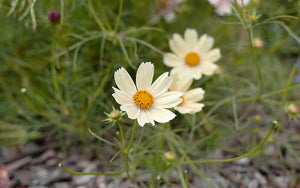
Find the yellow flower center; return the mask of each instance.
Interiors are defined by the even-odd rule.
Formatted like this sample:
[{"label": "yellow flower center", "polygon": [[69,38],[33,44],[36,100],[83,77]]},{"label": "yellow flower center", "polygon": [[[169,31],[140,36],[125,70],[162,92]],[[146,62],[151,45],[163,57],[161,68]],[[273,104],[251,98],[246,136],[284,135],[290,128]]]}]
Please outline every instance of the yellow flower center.
[{"label": "yellow flower center", "polygon": [[190,66],[195,66],[199,64],[201,59],[199,55],[197,53],[193,52],[189,52],[185,57],[185,63]]},{"label": "yellow flower center", "polygon": [[153,95],[149,92],[145,90],[139,90],[133,95],[133,99],[136,106],[143,110],[147,110],[147,109],[151,108],[154,103],[154,99]]},{"label": "yellow flower center", "polygon": [[182,96],[179,97],[182,98],[182,101],[178,106],[182,105],[184,102],[184,97]]}]

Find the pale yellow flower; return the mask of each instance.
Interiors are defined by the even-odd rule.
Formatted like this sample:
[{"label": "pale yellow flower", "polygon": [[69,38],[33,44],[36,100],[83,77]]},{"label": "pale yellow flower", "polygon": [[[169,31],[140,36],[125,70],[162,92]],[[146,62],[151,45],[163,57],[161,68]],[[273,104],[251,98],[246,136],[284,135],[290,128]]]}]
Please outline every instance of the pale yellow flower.
[{"label": "pale yellow flower", "polygon": [[170,88],[170,91],[179,91],[183,93],[181,97],[183,99],[181,103],[177,106],[173,108],[182,114],[188,114],[186,113],[193,114],[200,111],[201,111],[204,106],[204,104],[198,102],[203,99],[205,91],[201,88],[197,88],[189,90],[188,90],[192,84],[193,80],[191,77],[181,76],[177,74],[175,76],[174,74],[173,82]]},{"label": "pale yellow flower", "polygon": [[171,48],[172,53],[165,53],[163,60],[166,66],[172,67],[172,73],[184,74],[190,76],[196,80],[200,79],[204,75],[212,75],[217,67],[217,65],[213,63],[220,59],[221,56],[219,48],[212,49],[214,42],[213,38],[205,34],[199,38],[196,29],[186,29],[184,35],[184,39],[178,34],[174,34],[172,38],[169,42],[170,50]]},{"label": "pale yellow flower", "polygon": [[140,65],[137,71],[136,78],[136,86],[127,71],[123,68],[118,69],[115,73],[114,76],[115,81],[118,88],[113,87],[114,91],[113,96],[117,102],[121,105],[120,110],[125,111],[130,119],[137,119],[139,125],[143,127],[145,123],[150,123],[155,126],[155,121],[161,123],[165,123],[173,119],[176,115],[172,112],[165,108],[173,108],[183,101],[180,97],[183,93],[175,91],[169,93],[168,90],[173,80],[168,76],[168,71],[160,76],[152,83],[153,76],[154,72],[154,67],[152,63],[148,62]]}]

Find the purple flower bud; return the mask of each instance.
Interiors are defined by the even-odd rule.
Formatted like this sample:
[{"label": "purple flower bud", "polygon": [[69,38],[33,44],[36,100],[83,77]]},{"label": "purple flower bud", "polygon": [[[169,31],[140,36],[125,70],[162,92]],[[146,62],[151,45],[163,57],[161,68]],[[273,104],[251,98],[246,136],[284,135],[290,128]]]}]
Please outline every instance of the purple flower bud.
[{"label": "purple flower bud", "polygon": [[56,9],[52,9],[48,15],[48,20],[52,23],[58,23],[60,20],[61,16],[60,12]]}]

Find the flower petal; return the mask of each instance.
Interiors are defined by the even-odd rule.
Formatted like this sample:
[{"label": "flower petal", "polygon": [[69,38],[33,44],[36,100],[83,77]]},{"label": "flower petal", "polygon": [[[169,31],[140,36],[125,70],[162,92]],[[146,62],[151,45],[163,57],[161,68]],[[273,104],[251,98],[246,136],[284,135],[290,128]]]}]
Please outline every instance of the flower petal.
[{"label": "flower petal", "polygon": [[172,92],[168,92],[163,94],[156,98],[155,99],[155,104],[154,102],[155,107],[160,108],[172,108],[176,106],[182,102],[182,98],[179,97],[183,95],[181,94],[183,93],[174,91]]},{"label": "flower petal", "polygon": [[198,35],[196,30],[194,29],[187,28],[185,31],[184,36],[185,41],[187,46],[189,47],[189,50],[193,50],[192,48],[194,47],[197,42],[198,38]]},{"label": "flower petal", "polygon": [[205,34],[203,35],[202,35],[198,41],[197,45],[196,43],[196,47],[195,51],[199,53],[201,55],[211,49],[214,43],[214,41],[213,37],[211,37],[206,34]]},{"label": "flower petal", "polygon": [[194,102],[202,100],[205,92],[202,88],[196,88],[191,90],[190,90],[186,92],[185,92],[183,96],[184,96],[185,102]]},{"label": "flower petal", "polygon": [[118,103],[122,105],[127,104],[133,104],[133,102],[132,97],[127,94],[126,92],[113,87],[115,93],[112,94],[112,95],[116,101]]},{"label": "flower petal", "polygon": [[163,58],[163,61],[165,65],[170,67],[174,67],[183,63],[183,59],[180,57],[172,53],[166,53]]},{"label": "flower petal", "polygon": [[169,45],[171,50],[172,51],[177,55],[183,57],[186,52],[186,47],[185,42],[179,34],[173,34],[173,38],[169,41]]},{"label": "flower petal", "polygon": [[184,103],[183,105],[175,107],[174,109],[178,111],[182,114],[187,114],[185,113],[193,114],[197,112],[201,111],[204,106],[204,104],[200,103]]},{"label": "flower petal", "polygon": [[149,111],[151,115],[155,121],[160,123],[164,123],[168,122],[176,117],[176,115],[172,112],[168,110],[162,108],[158,108],[152,107]]},{"label": "flower petal", "polygon": [[179,66],[172,69],[171,72],[173,74],[180,74],[182,76],[192,77],[193,79],[198,80],[202,77],[202,73],[200,68],[198,65],[198,68],[191,68],[185,65],[181,66]]},{"label": "flower petal", "polygon": [[136,78],[137,89],[140,90],[144,90],[149,88],[152,82],[154,71],[154,67],[152,63],[151,62],[147,62],[145,63],[141,63],[137,71]]},{"label": "flower petal", "polygon": [[219,60],[221,57],[220,49],[218,48],[214,48],[216,49],[213,49],[206,54],[205,54],[203,58],[204,58],[205,61],[208,61],[213,63]]},{"label": "flower petal", "polygon": [[213,74],[217,68],[218,66],[216,64],[208,62],[203,62],[203,64],[198,68],[202,73],[203,74],[209,76]]},{"label": "flower petal", "polygon": [[153,118],[148,110],[142,110],[140,113],[138,118],[137,119],[138,123],[142,128],[146,123],[150,123],[154,126],[155,124]]},{"label": "flower petal", "polygon": [[149,90],[151,94],[155,97],[159,96],[161,94],[166,92],[169,88],[172,82],[172,79],[168,76],[168,72],[164,73],[156,79],[156,81],[150,86]]},{"label": "flower petal", "polygon": [[116,84],[117,85],[119,89],[124,91],[130,95],[132,95],[136,92],[136,88],[134,83],[132,79],[126,70],[123,67],[115,71],[114,77]]},{"label": "flower petal", "polygon": [[171,86],[170,87],[170,91],[179,91],[184,92],[188,90],[192,84],[193,80],[192,76],[186,75],[179,74],[178,73],[174,75],[173,81]]},{"label": "flower petal", "polygon": [[141,111],[135,104],[128,104],[124,105],[121,105],[120,109],[123,111],[125,111],[130,119],[136,119],[138,118]]}]

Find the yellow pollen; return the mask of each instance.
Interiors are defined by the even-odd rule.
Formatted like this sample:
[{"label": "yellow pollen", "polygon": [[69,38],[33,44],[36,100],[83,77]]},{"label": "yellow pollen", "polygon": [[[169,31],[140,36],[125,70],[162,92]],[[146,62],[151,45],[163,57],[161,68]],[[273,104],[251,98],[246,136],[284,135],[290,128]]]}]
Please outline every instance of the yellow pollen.
[{"label": "yellow pollen", "polygon": [[133,99],[136,106],[143,110],[147,110],[147,109],[151,108],[154,103],[154,98],[152,94],[146,90],[139,90],[133,95]]},{"label": "yellow pollen", "polygon": [[197,53],[193,52],[189,52],[185,57],[185,63],[190,66],[195,66],[199,64],[201,59],[199,55]]},{"label": "yellow pollen", "polygon": [[184,102],[184,97],[182,96],[179,97],[182,98],[182,101],[178,106],[182,105]]}]

